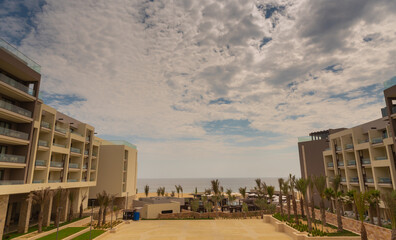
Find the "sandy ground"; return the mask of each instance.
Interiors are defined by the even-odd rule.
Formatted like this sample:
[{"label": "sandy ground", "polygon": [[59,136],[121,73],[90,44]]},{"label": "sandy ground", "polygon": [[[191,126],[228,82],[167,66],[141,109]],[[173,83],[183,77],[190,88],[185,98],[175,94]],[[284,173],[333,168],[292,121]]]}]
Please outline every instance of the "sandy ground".
[{"label": "sandy ground", "polygon": [[292,239],[284,233],[276,232],[274,226],[268,223],[264,223],[262,219],[238,219],[236,220],[145,220],[122,225],[117,231],[106,236],[106,239],[113,239],[117,240],[126,239],[155,240],[159,239],[174,240],[187,240],[216,239],[239,240],[244,239],[270,240],[274,239],[279,240],[287,240]]}]

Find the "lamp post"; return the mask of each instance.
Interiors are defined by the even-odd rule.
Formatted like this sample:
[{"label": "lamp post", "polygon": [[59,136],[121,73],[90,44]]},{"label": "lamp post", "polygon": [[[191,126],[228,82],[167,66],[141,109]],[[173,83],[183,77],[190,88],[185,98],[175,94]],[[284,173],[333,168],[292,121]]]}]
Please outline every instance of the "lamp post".
[{"label": "lamp post", "polygon": [[89,239],[91,240],[92,238],[92,229],[93,215],[94,201],[96,200],[92,199],[91,202],[91,217],[90,230]]}]

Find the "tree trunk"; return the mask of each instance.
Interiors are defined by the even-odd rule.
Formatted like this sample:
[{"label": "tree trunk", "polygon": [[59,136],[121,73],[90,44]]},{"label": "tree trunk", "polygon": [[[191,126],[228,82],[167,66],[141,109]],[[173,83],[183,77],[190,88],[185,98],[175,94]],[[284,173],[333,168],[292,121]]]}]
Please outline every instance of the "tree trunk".
[{"label": "tree trunk", "polygon": [[107,207],[104,207],[103,214],[103,218],[102,216],[103,220],[102,223],[103,225],[106,224],[106,217],[107,211]]},{"label": "tree trunk", "polygon": [[55,215],[54,225],[57,227],[59,224],[59,203],[57,203],[57,205]]},{"label": "tree trunk", "polygon": [[43,217],[44,207],[44,203],[41,203],[40,206],[40,210],[38,218],[38,233],[41,233],[42,231]]},{"label": "tree trunk", "polygon": [[83,213],[83,204],[81,203],[80,208],[79,217],[81,220]]},{"label": "tree trunk", "polygon": [[368,240],[367,234],[364,223],[362,221],[361,226],[361,240]]},{"label": "tree trunk", "polygon": [[301,212],[301,216],[303,219],[305,215],[304,212],[304,201],[302,197],[300,197],[300,204]]},{"label": "tree trunk", "polygon": [[283,208],[283,206],[282,193],[280,190],[279,197],[279,201],[281,213],[282,217],[284,215]]},{"label": "tree trunk", "polygon": [[376,207],[378,222],[378,226],[382,227],[381,215],[380,210],[379,204],[377,202]]},{"label": "tree trunk", "polygon": [[[321,199],[320,204],[321,213],[321,217],[322,225],[323,227],[326,226],[326,215],[325,210],[324,201],[325,200]],[[322,229],[323,232],[323,228]]]},{"label": "tree trunk", "polygon": [[293,209],[295,220],[295,222],[298,226],[299,224],[299,219],[297,209],[297,205],[296,200],[293,194],[292,199]]},{"label": "tree trunk", "polygon": [[342,232],[343,230],[342,220],[341,215],[341,208],[340,203],[338,199],[335,200],[336,205],[337,219],[337,230],[338,232]]},{"label": "tree trunk", "polygon": [[316,221],[315,210],[314,201],[313,192],[311,195],[311,217],[312,215],[311,220],[314,222],[315,226],[316,228],[316,223],[315,219]]},{"label": "tree trunk", "polygon": [[71,202],[69,211],[68,222],[72,221],[73,217],[73,211],[72,202]]},{"label": "tree trunk", "polygon": [[306,216],[307,220],[308,230],[310,233],[312,230],[312,224],[308,208],[310,207],[308,206],[309,204],[307,200],[306,199],[304,206],[305,204],[306,214],[307,212]]},{"label": "tree trunk", "polygon": [[370,223],[374,225],[373,212],[373,207],[371,205],[370,203],[369,209],[368,213],[369,212]]},{"label": "tree trunk", "polygon": [[357,207],[355,203],[353,203],[353,206],[355,214],[355,220],[359,220],[358,214]]},{"label": "tree trunk", "polygon": [[101,226],[102,212],[102,207],[99,208],[98,217],[98,226]]},{"label": "tree trunk", "polygon": [[332,200],[329,200],[330,204],[330,212],[333,213],[334,213],[333,202]]},{"label": "tree trunk", "polygon": [[288,194],[286,197],[287,207],[288,214],[288,218],[290,221],[291,210],[290,197]]}]

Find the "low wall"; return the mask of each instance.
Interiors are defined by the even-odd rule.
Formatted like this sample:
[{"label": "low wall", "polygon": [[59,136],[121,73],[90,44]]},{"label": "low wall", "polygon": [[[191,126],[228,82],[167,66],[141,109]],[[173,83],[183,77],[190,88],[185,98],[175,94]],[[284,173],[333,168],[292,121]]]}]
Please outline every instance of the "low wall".
[{"label": "low wall", "polygon": [[[391,230],[386,228],[380,227],[379,226],[368,223],[364,223],[367,232],[368,238],[370,240],[386,240],[391,239]],[[342,216],[341,219],[342,217],[343,228],[350,231],[360,234],[360,230],[361,222],[351,218],[349,218]],[[337,226],[337,215],[333,213],[326,211],[326,222],[335,226]],[[314,209],[315,213],[315,217],[317,220],[321,220],[321,214],[319,209]],[[300,207],[299,205],[297,209],[299,214],[301,214]],[[284,209],[286,214],[287,210],[288,209]],[[291,212],[293,212],[293,210],[291,207]]]},{"label": "low wall", "polygon": [[189,219],[210,218],[236,218],[255,217],[260,216],[264,213],[260,211],[252,211],[247,213],[239,212],[230,213],[226,212],[212,212],[208,213],[188,212],[175,213],[167,214],[159,214],[158,220],[159,219]]}]

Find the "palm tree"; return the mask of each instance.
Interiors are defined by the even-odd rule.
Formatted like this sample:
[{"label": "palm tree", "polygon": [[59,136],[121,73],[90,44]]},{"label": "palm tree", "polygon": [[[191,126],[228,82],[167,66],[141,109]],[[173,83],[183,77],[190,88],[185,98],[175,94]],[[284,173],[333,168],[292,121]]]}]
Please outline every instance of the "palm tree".
[{"label": "palm tree", "polygon": [[242,210],[244,213],[244,217],[246,220],[247,212],[249,211],[248,206],[245,202],[242,204]]},{"label": "palm tree", "polygon": [[343,230],[343,226],[341,216],[341,208],[339,200],[339,194],[340,196],[338,189],[339,191],[341,181],[341,177],[342,176],[338,175],[333,179],[332,183],[332,187],[334,191],[335,201],[336,206],[337,222],[337,230],[338,232],[342,232]]},{"label": "palm tree", "polygon": [[56,208],[55,206],[56,211],[55,214],[55,218],[54,225],[57,226],[59,225],[59,215],[60,203],[61,199],[64,199],[68,197],[69,190],[68,189],[64,189],[60,187],[56,190],[55,196],[55,200]]},{"label": "palm tree", "polygon": [[179,189],[181,193],[183,199],[183,188],[180,184],[179,187]]},{"label": "palm tree", "polygon": [[[310,202],[311,214],[311,218],[315,225],[316,228],[316,223],[315,218],[316,220],[315,214],[315,210],[314,212],[315,207],[314,200],[314,183],[313,176],[312,176],[308,178],[308,184],[310,195]],[[308,211],[307,214],[309,214]]]},{"label": "palm tree", "polygon": [[359,218],[361,222],[361,233],[360,231],[361,238],[362,240],[366,240],[368,239],[367,234],[364,223],[364,214],[367,209],[366,200],[367,198],[367,194],[359,192],[359,193],[355,191],[354,194],[354,200],[357,210],[359,214]]},{"label": "palm tree", "polygon": [[198,199],[194,199],[191,203],[191,209],[193,212],[197,212],[199,208],[199,201]]},{"label": "palm tree", "polygon": [[239,193],[240,193],[243,199],[247,198],[246,197],[246,189],[248,188],[244,187],[245,188],[240,187],[239,189]]},{"label": "palm tree", "polygon": [[255,179],[256,185],[255,190],[256,188],[256,192],[258,196],[258,198],[262,198],[262,182],[260,178],[256,178],[258,179]]},{"label": "palm tree", "polygon": [[380,191],[378,190],[372,190],[371,193],[371,198],[372,198],[376,208],[377,217],[378,221],[377,225],[381,227],[382,225],[380,211],[380,206],[379,208],[380,200]]},{"label": "palm tree", "polygon": [[350,190],[346,192],[346,194],[345,198],[348,205],[349,203],[352,207],[353,211],[355,215],[355,219],[358,220],[359,220],[358,215],[357,207],[355,203],[355,196],[356,190]]},{"label": "palm tree", "polygon": [[330,201],[330,212],[333,213],[334,213],[333,205],[333,201],[332,199],[334,198],[335,194],[333,189],[331,188],[326,188],[324,192],[325,196],[328,201],[329,203]]},{"label": "palm tree", "polygon": [[103,192],[104,196],[105,194],[105,198],[103,204],[103,219],[102,223],[103,225],[107,223],[106,222],[107,209],[110,203],[112,196],[108,194],[104,191]]},{"label": "palm tree", "polygon": [[69,223],[73,218],[74,213],[73,210],[73,204],[75,197],[74,193],[70,191],[68,196],[70,205],[68,219]]},{"label": "palm tree", "polygon": [[314,176],[313,181],[316,189],[320,197],[320,207],[322,226],[322,232],[323,230],[323,229],[326,224],[326,218],[325,209],[324,200],[326,197],[325,193],[326,185],[326,177],[322,175],[320,176]]},{"label": "palm tree", "polygon": [[105,191],[101,192],[103,193],[98,193],[96,194],[97,202],[99,206],[98,217],[98,226],[102,226],[101,225],[102,222],[101,222],[103,214],[103,206],[105,201],[106,195],[107,195]]},{"label": "palm tree", "polygon": [[38,220],[38,232],[41,233],[42,231],[43,217],[45,204],[47,203],[48,199],[50,199],[52,196],[53,192],[49,187],[41,190],[31,192],[28,197],[27,201],[33,201],[31,202],[40,206]]},{"label": "palm tree", "polygon": [[180,189],[178,185],[175,185],[176,191],[178,195],[178,199],[180,196]]},{"label": "palm tree", "polygon": [[374,225],[374,219],[373,215],[374,217],[373,211],[376,204],[375,205],[375,200],[372,194],[373,194],[373,190],[369,190],[371,191],[368,191],[367,196],[367,201],[369,205],[368,208],[368,212],[370,220],[370,223]]},{"label": "palm tree", "polygon": [[232,189],[228,189],[227,188],[226,193],[228,197],[228,205],[230,205],[231,200],[233,196],[232,195]]},{"label": "palm tree", "polygon": [[86,200],[87,196],[87,192],[86,192],[82,195],[80,207],[79,218],[82,218],[83,212],[83,202]]},{"label": "palm tree", "polygon": [[148,197],[149,191],[149,185],[145,185],[144,190],[146,197]]},{"label": "palm tree", "polygon": [[387,192],[383,194],[382,195],[382,199],[384,203],[386,212],[387,212],[387,216],[390,218],[391,222],[392,229],[391,232],[391,240],[396,240],[396,191],[394,190],[391,191],[393,192]]},{"label": "palm tree", "polygon": [[286,195],[287,210],[288,214],[288,219],[290,220],[291,211],[290,196],[289,192],[290,188],[289,183],[290,182],[288,179],[286,182],[285,180],[282,186],[283,193]]},{"label": "palm tree", "polygon": [[295,188],[303,195],[303,199],[301,200],[305,200],[305,205],[304,203],[305,209],[307,214],[306,215],[307,220],[308,230],[310,233],[312,231],[312,227],[311,218],[309,215],[308,205],[309,205],[307,197],[307,193],[309,182],[309,180],[304,178],[301,178],[296,181],[296,185]]},{"label": "palm tree", "polygon": [[212,190],[214,194],[213,199],[215,203],[215,211],[218,211],[218,200],[219,196],[218,198],[220,191],[220,183],[218,179],[214,180],[211,180],[211,182]]},{"label": "palm tree", "polygon": [[299,225],[299,219],[297,209],[297,205],[295,197],[294,189],[295,187],[295,183],[296,179],[294,175],[289,174],[289,182],[290,190],[292,194],[292,199],[293,209],[295,220],[296,225]]},{"label": "palm tree", "polygon": [[279,199],[280,211],[282,216],[284,215],[283,208],[283,204],[282,191],[284,180],[283,178],[278,178],[279,190]]},{"label": "palm tree", "polygon": [[254,202],[254,203],[260,210],[262,212],[261,217],[263,220],[263,214],[264,214],[263,210],[266,208],[267,204],[267,200],[262,198],[257,198]]},{"label": "palm tree", "polygon": [[266,191],[269,196],[269,199],[271,205],[272,203],[273,198],[272,200],[275,191],[275,187],[270,185],[271,186],[267,186],[266,189]]},{"label": "palm tree", "polygon": [[162,187],[161,190],[161,196],[164,196],[165,194],[165,187]]},{"label": "palm tree", "polygon": [[158,189],[157,187],[157,195],[158,197],[161,196],[161,195],[162,190],[160,186]]}]

